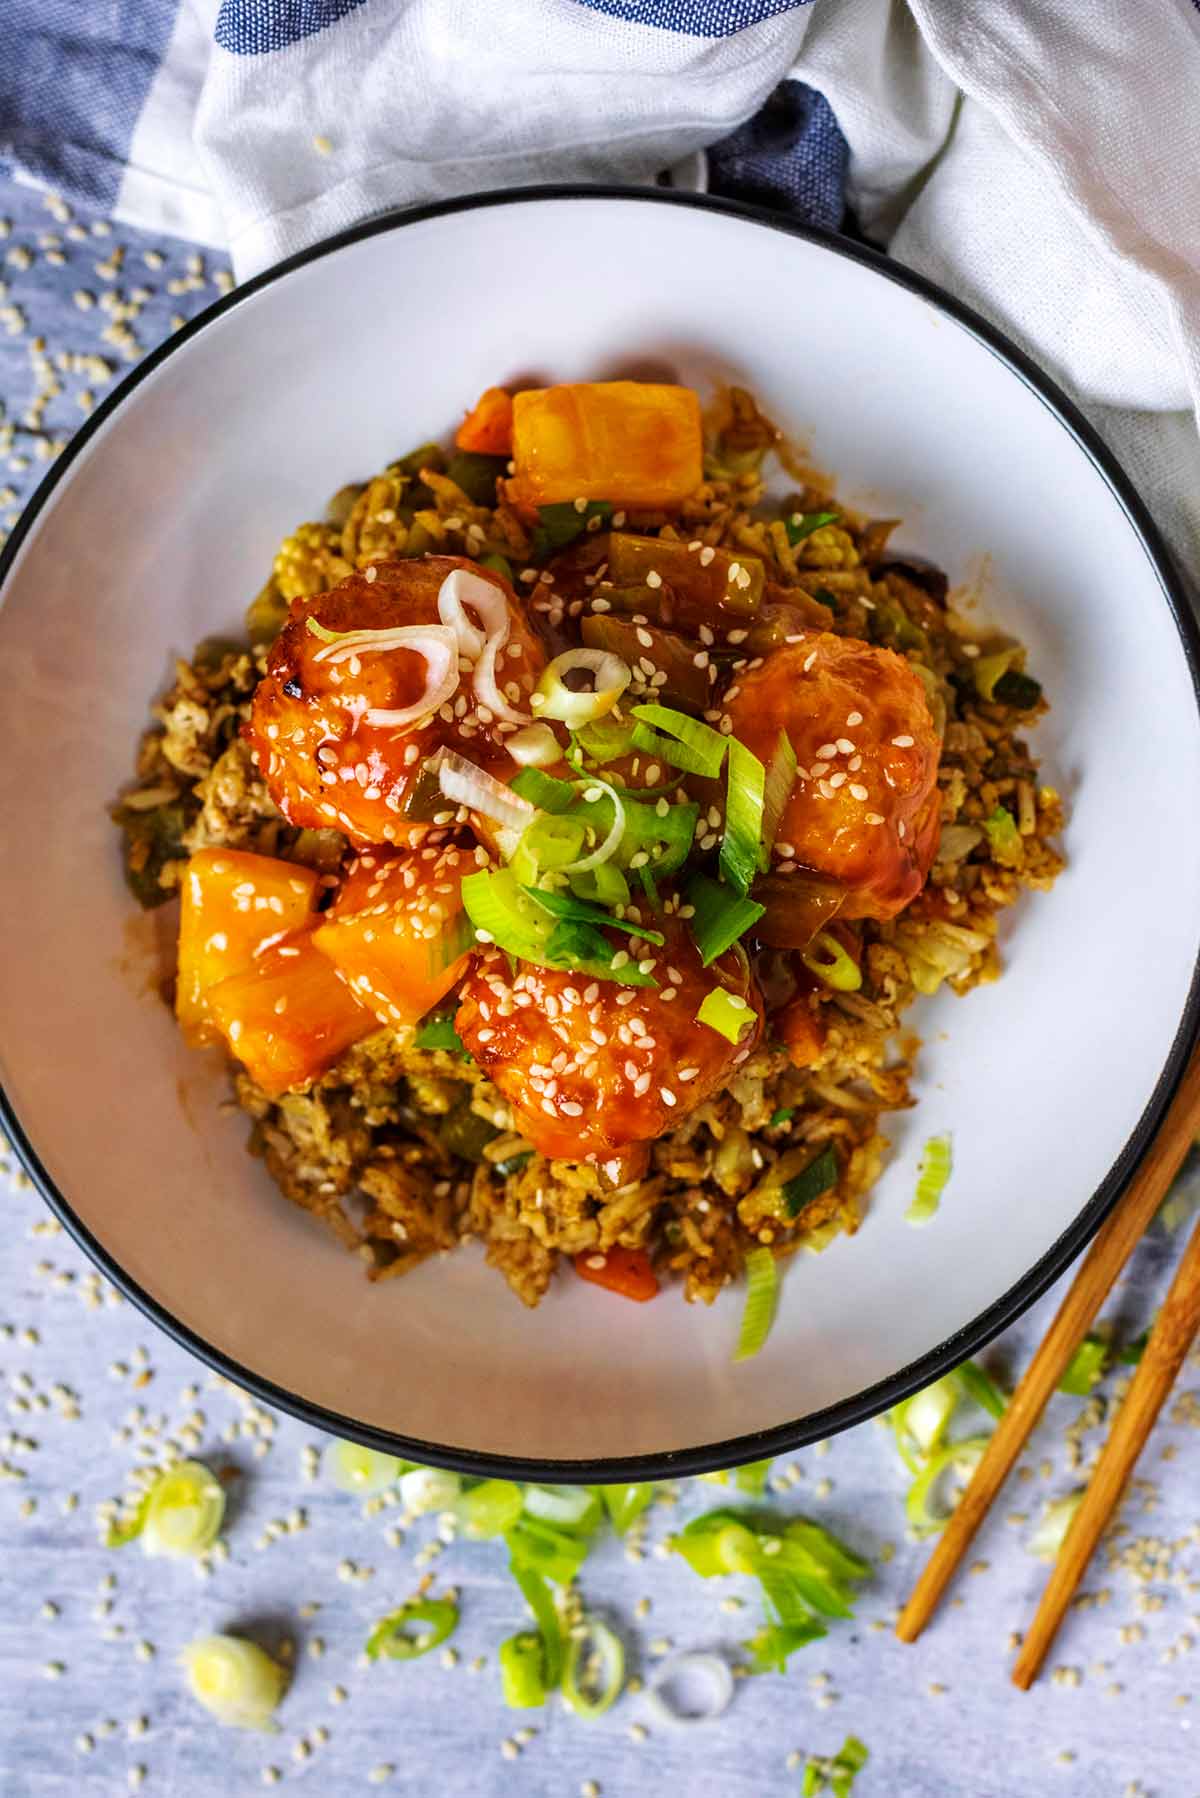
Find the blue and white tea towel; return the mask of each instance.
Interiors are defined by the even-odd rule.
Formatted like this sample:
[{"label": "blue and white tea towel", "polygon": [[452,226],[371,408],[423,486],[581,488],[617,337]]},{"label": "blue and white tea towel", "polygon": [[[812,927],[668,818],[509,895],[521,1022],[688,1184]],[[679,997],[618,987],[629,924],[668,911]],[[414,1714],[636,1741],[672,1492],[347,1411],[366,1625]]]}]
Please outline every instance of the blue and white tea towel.
[{"label": "blue and white tea towel", "polygon": [[711,184],[836,226],[843,192],[865,231],[1005,326],[1082,398],[1129,465],[1193,572],[1200,564],[1200,0],[1164,0],[1138,8],[1114,0],[618,0],[29,0],[7,0],[0,78],[0,155],[24,175],[103,205],[121,219],[227,248],[241,277],[385,207],[548,180],[645,181],[707,149]]}]

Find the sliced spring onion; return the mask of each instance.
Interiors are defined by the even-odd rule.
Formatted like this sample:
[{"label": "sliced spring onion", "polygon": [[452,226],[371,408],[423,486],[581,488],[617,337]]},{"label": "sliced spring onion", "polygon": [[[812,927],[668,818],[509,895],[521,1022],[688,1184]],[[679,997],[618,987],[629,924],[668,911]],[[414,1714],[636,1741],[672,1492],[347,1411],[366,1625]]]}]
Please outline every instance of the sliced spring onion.
[{"label": "sliced spring onion", "polygon": [[531,1571],[564,1586],[575,1578],[588,1552],[588,1542],[585,1536],[568,1532],[543,1520],[523,1516],[506,1535],[514,1577],[519,1577],[521,1569]]},{"label": "sliced spring onion", "polygon": [[620,869],[611,861],[592,869],[574,873],[569,877],[572,891],[586,901],[606,907],[629,904],[630,898],[629,885]]},{"label": "sliced spring onion", "polygon": [[607,797],[613,807],[613,818],[607,834],[597,847],[586,856],[564,866],[562,872],[572,874],[586,872],[610,860],[619,848],[626,831],[626,815],[624,803],[610,785],[593,776],[581,784],[584,800],[593,803],[600,797]]},{"label": "sliced spring onion", "polygon": [[751,1656],[751,1672],[758,1674],[770,1672],[786,1673],[789,1656],[798,1649],[827,1635],[827,1629],[816,1619],[809,1616],[799,1622],[787,1624],[769,1624],[746,1643],[745,1647]]},{"label": "sliced spring onion", "polygon": [[633,936],[645,939],[658,946],[662,946],[665,940],[661,932],[624,918],[620,918],[594,904],[556,891],[527,887],[526,891],[542,908],[561,919],[594,924],[599,927],[612,928]]},{"label": "sliced spring onion", "polygon": [[472,678],[473,689],[481,707],[486,708],[494,719],[525,726],[534,722],[531,714],[518,710],[501,690],[497,677],[497,657],[508,641],[509,629],[506,624],[504,630],[490,635],[476,663]]},{"label": "sliced spring onion", "polygon": [[786,732],[781,732],[770,762],[766,767],[761,834],[761,850],[760,865],[766,870],[784,810],[794,788],[797,769],[797,757]]},{"label": "sliced spring onion", "polygon": [[748,1249],[745,1258],[747,1288],[741,1325],[733,1359],[739,1362],[755,1357],[764,1345],[774,1319],[779,1284],[777,1265],[772,1251],[764,1246]]},{"label": "sliced spring onion", "polygon": [[697,873],[688,881],[687,898],[694,911],[690,928],[704,967],[708,966],[726,952],[763,914],[764,908],[752,900],[738,896],[709,878]]},{"label": "sliced spring onion", "polygon": [[498,1654],[503,1700],[512,1709],[536,1708],[544,1705],[547,1694],[547,1683],[544,1673],[543,1645],[537,1634],[522,1630],[500,1643]]},{"label": "sliced spring onion", "polygon": [[464,878],[461,889],[464,907],[481,940],[490,942],[521,959],[541,964],[550,933],[545,915],[526,897],[511,869],[481,870]]},{"label": "sliced spring onion", "polygon": [[840,514],[836,512],[794,513],[784,522],[789,544],[794,546],[826,525],[836,522]]},{"label": "sliced spring onion", "polygon": [[782,1188],[782,1194],[785,1212],[789,1218],[795,1218],[807,1205],[837,1184],[839,1172],[836,1154],[831,1146],[827,1146],[796,1176],[786,1181]]},{"label": "sliced spring onion", "polygon": [[[744,1523],[736,1512],[724,1509],[704,1514],[693,1520],[677,1535],[670,1539],[670,1548],[684,1558],[693,1571],[703,1578],[722,1577],[730,1573],[752,1571],[758,1550],[758,1539],[754,1531]],[[725,1482],[726,1475],[704,1476]]]},{"label": "sliced spring onion", "polygon": [[[655,806],[625,800],[626,831],[621,847],[621,860],[632,869],[650,866],[654,879],[661,879],[682,867],[692,847],[699,815],[699,806],[695,802],[671,804],[661,816]],[[635,859],[645,856],[645,862]]]},{"label": "sliced spring onion", "polygon": [[179,1655],[191,1694],[224,1726],[261,1730],[273,1728],[273,1714],[286,1688],[287,1676],[283,1668],[255,1642],[228,1635],[213,1635],[190,1642]]},{"label": "sliced spring onion", "polygon": [[653,1674],[646,1700],[662,1722],[675,1727],[689,1727],[714,1721],[727,1709],[734,1695],[734,1678],[728,1663],[719,1656],[709,1653],[686,1653],[672,1657]]},{"label": "sliced spring onion", "polygon": [[410,1601],[378,1621],[372,1628],[364,1648],[368,1660],[374,1661],[382,1657],[394,1660],[411,1660],[427,1654],[447,1639],[457,1627],[459,1616],[458,1607],[448,1599],[420,1599]]},{"label": "sliced spring onion", "polygon": [[578,761],[583,755],[594,764],[602,765],[629,752],[633,746],[634,725],[628,720],[605,715],[584,726],[573,735],[572,750],[580,752],[571,759]]},{"label": "sliced spring onion", "polygon": [[443,749],[438,757],[437,774],[441,792],[456,805],[463,805],[510,828],[522,831],[536,815],[529,802],[472,762],[450,749]]},{"label": "sliced spring onion", "polygon": [[967,1478],[973,1472],[987,1446],[988,1437],[971,1437],[958,1442],[947,1443],[930,1454],[911,1485],[905,1501],[905,1509],[910,1527],[920,1538],[939,1533],[948,1520],[949,1512],[934,1514],[930,1508],[930,1501],[937,1483],[945,1472],[952,1468]]},{"label": "sliced spring onion", "polygon": [[862,987],[862,969],[836,937],[829,930],[820,930],[800,956],[805,967],[825,984],[837,991],[855,991]]},{"label": "sliced spring onion", "polygon": [[594,1616],[585,1615],[578,1630],[572,1632],[563,1672],[563,1697],[575,1714],[585,1721],[595,1721],[610,1708],[620,1693],[624,1682],[625,1652],[621,1640],[609,1626]]},{"label": "sliced spring onion", "polygon": [[650,753],[669,766],[714,779],[720,772],[730,740],[705,724],[676,709],[649,703],[632,707],[632,715],[637,722],[633,731],[633,746]]},{"label": "sliced spring onion", "polygon": [[540,769],[529,767],[521,771],[511,783],[512,791],[538,809],[553,815],[565,813],[576,803],[577,795],[575,784],[544,773]]},{"label": "sliced spring onion", "polygon": [[[622,659],[606,650],[583,646],[561,653],[547,665],[531,698],[531,706],[541,719],[555,719],[575,730],[604,716],[612,710],[632,680],[632,671]],[[587,690],[572,689],[565,684],[566,675],[579,672],[590,674],[593,686]]]},{"label": "sliced spring onion", "polygon": [[754,1010],[745,999],[721,987],[714,987],[704,997],[696,1014],[697,1021],[708,1026],[734,1044],[738,1043],[748,1028],[753,1028],[757,1018]]},{"label": "sliced spring onion", "polygon": [[224,1489],[207,1467],[196,1461],[179,1461],[161,1473],[144,1493],[133,1514],[107,1532],[105,1546],[120,1547],[139,1536],[146,1555],[180,1558],[205,1554],[217,1538],[225,1512]]},{"label": "sliced spring onion", "polygon": [[772,1465],[772,1459],[768,1458],[756,1462],[746,1463],[734,1470],[734,1483],[738,1490],[760,1498],[765,1491],[767,1479]]},{"label": "sliced spring onion", "polygon": [[400,1481],[400,1496],[403,1507],[413,1516],[453,1510],[462,1490],[461,1475],[445,1470],[418,1466],[403,1474]]},{"label": "sliced spring onion", "polygon": [[479,558],[479,565],[499,574],[511,585],[513,577],[513,569],[507,558],[497,553],[489,553]]},{"label": "sliced spring onion", "polygon": [[398,709],[374,708],[364,712],[364,722],[377,727],[403,729],[427,716],[454,695],[459,679],[457,634],[447,626],[407,626],[384,630],[330,632],[310,615],[306,621],[308,631],[322,639],[323,647],[315,652],[313,660],[339,663],[367,653],[382,653],[403,649],[418,654],[427,662],[426,686],[421,698],[408,707]]},{"label": "sliced spring onion", "polygon": [[440,1050],[466,1056],[467,1052],[457,1032],[453,1012],[434,1012],[423,1019],[413,1039],[413,1047],[431,1051]]},{"label": "sliced spring onion", "polygon": [[987,836],[993,859],[1003,867],[1013,867],[1023,861],[1024,853],[1023,841],[1011,812],[1001,805],[997,805],[990,816],[983,823],[983,828]]},{"label": "sliced spring onion", "polygon": [[1109,1343],[1097,1335],[1089,1334],[1082,1340],[1072,1356],[1059,1383],[1058,1391],[1074,1396],[1087,1396],[1098,1382],[1102,1376],[1110,1350]]},{"label": "sliced spring onion", "polygon": [[[444,580],[439,590],[437,603],[440,622],[454,630],[460,654],[473,661],[478,658],[488,639],[509,629],[509,614],[506,596],[496,584],[466,569],[456,568]],[[466,614],[469,605],[481,621],[482,629]]]},{"label": "sliced spring onion", "polygon": [[1018,666],[1024,659],[1024,651],[1020,646],[1014,645],[976,658],[972,661],[970,673],[976,692],[981,699],[989,702],[993,700],[997,683],[1008,671]]},{"label": "sliced spring onion", "polygon": [[520,1484],[500,1479],[486,1480],[463,1493],[458,1502],[457,1511],[467,1535],[476,1540],[487,1539],[505,1534],[521,1515],[524,1499]]},{"label": "sliced spring onion", "polygon": [[497,1178],[506,1179],[524,1167],[533,1157],[533,1150],[520,1150],[492,1164],[492,1171]]},{"label": "sliced spring onion", "polygon": [[1082,1488],[1046,1505],[1037,1527],[1028,1544],[1029,1552],[1039,1558],[1048,1561],[1056,1560],[1084,1496]]},{"label": "sliced spring onion", "polygon": [[594,1512],[595,1499],[587,1487],[530,1485],[524,1490],[524,1510],[527,1515],[566,1528],[576,1528]]},{"label": "sliced spring onion", "polygon": [[774,1111],[768,1121],[768,1128],[778,1128],[789,1122],[795,1116],[795,1107],[781,1107]]},{"label": "sliced spring onion", "polygon": [[650,1505],[653,1500],[655,1488],[653,1482],[639,1482],[603,1486],[598,1488],[601,1499],[617,1534],[623,1536]]},{"label": "sliced spring onion", "polygon": [[967,1361],[958,1368],[955,1374],[965,1394],[998,1420],[1006,1413],[1008,1401],[1005,1395],[982,1367],[973,1361]]},{"label": "sliced spring onion", "polygon": [[326,1447],[322,1456],[322,1469],[333,1484],[340,1490],[365,1496],[377,1493],[394,1486],[403,1471],[403,1463],[395,1457],[343,1439],[336,1439]]},{"label": "sliced spring onion", "polygon": [[936,1213],[952,1170],[952,1142],[949,1134],[928,1138],[922,1150],[914,1199],[906,1211],[905,1218],[908,1223],[919,1226],[928,1222]]},{"label": "sliced spring onion", "polygon": [[534,723],[507,736],[504,747],[521,768],[538,768],[550,766],[562,759],[563,751],[552,729],[546,724]]},{"label": "sliced spring onion", "polygon": [[901,1430],[912,1440],[919,1455],[926,1455],[940,1448],[959,1401],[959,1389],[953,1376],[946,1375],[915,1395],[903,1405],[895,1408],[893,1415],[898,1436]]},{"label": "sliced spring onion", "polygon": [[532,560],[541,560],[570,544],[586,531],[593,520],[609,520],[613,511],[612,503],[602,500],[588,501],[581,510],[573,500],[538,507],[540,521],[534,532],[531,545]]},{"label": "sliced spring onion", "polygon": [[727,790],[725,824],[719,859],[720,877],[743,898],[760,868],[763,838],[764,799],[766,772],[763,762],[735,738],[729,738],[727,757]]},{"label": "sliced spring onion", "polygon": [[554,1687],[558,1685],[561,1675],[563,1656],[562,1629],[555,1600],[543,1575],[534,1569],[513,1561],[511,1567],[513,1577],[536,1621],[541,1640],[543,1677],[547,1686]]},{"label": "sliced spring onion", "polygon": [[587,826],[581,818],[542,812],[537,816],[523,833],[512,852],[509,867],[522,887],[534,887],[543,874],[571,866],[579,857],[584,847]]},{"label": "sliced spring onion", "polygon": [[869,1752],[861,1740],[848,1735],[840,1750],[834,1757],[809,1756],[805,1763],[800,1798],[817,1798],[828,1789],[833,1798],[849,1798],[858,1773],[869,1761]]}]

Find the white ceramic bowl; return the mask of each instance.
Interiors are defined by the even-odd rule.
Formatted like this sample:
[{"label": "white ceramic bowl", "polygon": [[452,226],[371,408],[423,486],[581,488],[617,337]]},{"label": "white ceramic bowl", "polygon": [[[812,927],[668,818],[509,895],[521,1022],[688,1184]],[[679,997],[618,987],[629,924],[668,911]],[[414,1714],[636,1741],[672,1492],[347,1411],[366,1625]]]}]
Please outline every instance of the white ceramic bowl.
[{"label": "white ceramic bowl", "polygon": [[[145,360],[85,427],[42,487],[5,555],[0,665],[6,725],[0,768],[0,1071],[9,1130],[50,1203],[101,1266],[167,1330],[244,1385],[334,1431],[470,1470],[537,1464],[561,1480],[691,1471],[780,1451],[868,1416],[977,1349],[1047,1286],[1093,1232],[1143,1153],[1194,1036],[1200,917],[1200,834],[1187,822],[1200,779],[1195,630],[1144,508],[1072,406],[997,334],[922,282],[864,250],[710,202],[594,190],[494,196],[371,223],[249,283]],[[529,1314],[471,1247],[376,1288],[315,1224],[281,1200],[244,1147],[245,1119],[221,1111],[221,1065],[186,1050],[154,990],[147,929],[125,891],[106,805],[129,776],[134,743],[176,652],[237,623],[281,536],[341,485],[449,427],[483,386],[525,375],[572,379],[667,370],[702,389],[729,378],[748,386],[839,480],[843,498],[906,520],[898,539],[964,580],[987,568],[983,603],[1024,639],[1054,707],[1035,742],[1069,804],[1068,871],[1051,894],[1025,898],[1005,926],[1007,972],[996,986],[923,1005],[920,1108],[890,1122],[894,1153],[859,1235],[789,1267],[775,1331],[756,1361],[731,1363],[742,1294],[690,1308],[672,1291],[641,1308],[566,1278]],[[956,1167],[938,1219],[923,1231],[904,1224],[920,1143],[950,1130]]]}]

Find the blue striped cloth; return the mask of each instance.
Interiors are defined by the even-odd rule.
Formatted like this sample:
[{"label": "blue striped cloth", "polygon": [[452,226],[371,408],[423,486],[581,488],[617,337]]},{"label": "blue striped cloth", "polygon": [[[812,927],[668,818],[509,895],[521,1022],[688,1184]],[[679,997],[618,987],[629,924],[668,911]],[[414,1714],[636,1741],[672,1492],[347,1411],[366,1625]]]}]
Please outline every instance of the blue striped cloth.
[{"label": "blue striped cloth", "polygon": [[[513,86],[503,59],[489,69],[485,47],[498,20],[495,0],[222,0],[209,32],[188,0],[7,0],[5,52],[0,59],[0,166],[131,222],[230,247],[244,268],[385,205],[543,179],[650,179],[677,158],[711,146],[710,184],[716,192],[758,200],[829,227],[841,221],[847,150],[833,115],[821,96],[786,75],[804,30],[805,0],[511,0],[503,9],[502,54],[520,66],[528,87]],[[396,72],[423,69],[419,108],[406,118],[383,90],[373,110],[362,83],[388,61]],[[462,146],[452,129],[439,140],[426,121],[463,106],[461,138],[480,149],[464,167],[451,167]],[[497,115],[495,164],[489,167],[487,128],[465,110],[480,103]],[[595,147],[576,151],[581,115],[595,128]],[[322,168],[310,148],[323,134],[337,146]],[[257,229],[260,218],[277,213],[288,222],[277,232]],[[328,101],[328,124],[318,119],[313,94]],[[529,119],[528,152],[512,153]],[[376,173],[391,158],[396,172],[390,184]],[[623,72],[639,77],[631,88],[609,78]],[[280,121],[293,130],[285,154]],[[321,185],[343,193],[326,204]]]}]

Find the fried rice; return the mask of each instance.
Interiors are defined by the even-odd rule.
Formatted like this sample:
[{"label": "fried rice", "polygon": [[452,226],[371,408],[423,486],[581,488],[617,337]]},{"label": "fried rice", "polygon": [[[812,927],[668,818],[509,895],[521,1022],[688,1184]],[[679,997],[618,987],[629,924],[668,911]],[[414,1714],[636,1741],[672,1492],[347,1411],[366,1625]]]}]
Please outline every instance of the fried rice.
[{"label": "fried rice", "polygon": [[[249,1145],[285,1197],[321,1221],[375,1280],[388,1279],[474,1238],[523,1304],[537,1305],[561,1259],[622,1247],[648,1251],[659,1274],[676,1277],[688,1299],[709,1302],[739,1274],[750,1247],[819,1250],[838,1234],[856,1232],[888,1152],[884,1114],[909,1107],[918,1039],[902,1022],[914,999],[947,985],[960,994],[999,976],[998,919],[1026,888],[1049,888],[1064,864],[1055,843],[1064,819],[1059,794],[1042,783],[1022,734],[1046,708],[1035,682],[1019,680],[1007,704],[976,677],[980,663],[1020,672],[1024,657],[1011,638],[976,630],[953,605],[939,571],[887,553],[892,521],[867,520],[839,504],[823,479],[797,462],[745,395],[728,401],[704,482],[679,514],[631,514],[631,529],[753,554],[817,628],[894,648],[922,672],[935,720],[943,725],[940,851],[922,893],[892,921],[860,921],[862,987],[822,994],[823,1048],[802,1068],[768,1036],[721,1090],[638,1156],[601,1166],[543,1158],[519,1133],[503,1097],[468,1057],[415,1045],[415,1029],[381,1028],[354,1046],[308,1090],[271,1098],[235,1067],[233,1097],[249,1120]],[[240,733],[290,601],[323,592],[378,560],[435,552],[472,558],[502,555],[518,570],[532,616],[551,629],[563,623],[563,601],[538,579],[527,520],[502,497],[489,504],[454,482],[442,450],[429,444],[361,484],[340,490],[323,520],[303,523],[281,544],[269,579],[248,612],[248,641],[209,640],[180,662],[137,752],[136,782],[113,810],[124,835],[128,881],[144,906],[171,899],[191,853],[206,846],[242,849],[307,864],[333,884],[350,848],[339,832],[293,828],[279,813]],[[838,1148],[838,1184],[787,1218],[779,1188],[828,1144]],[[781,499],[769,497],[762,450],[773,448],[796,485]],[[793,545],[783,521],[796,514],[836,516]],[[1000,807],[1012,815],[1016,833],[988,829]]]}]

